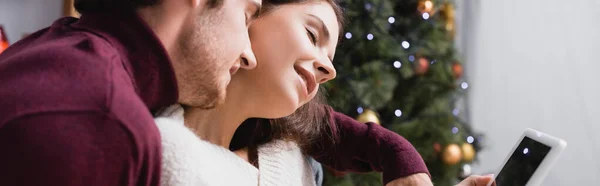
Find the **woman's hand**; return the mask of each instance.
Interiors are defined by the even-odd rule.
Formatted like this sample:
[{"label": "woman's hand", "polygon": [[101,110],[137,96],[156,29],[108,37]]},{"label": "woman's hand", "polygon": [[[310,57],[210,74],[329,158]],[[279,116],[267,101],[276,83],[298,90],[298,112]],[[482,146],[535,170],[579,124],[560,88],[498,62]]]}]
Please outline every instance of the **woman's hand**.
[{"label": "woman's hand", "polygon": [[433,186],[433,184],[431,180],[427,174],[423,173],[417,173],[419,174],[414,174],[406,177],[400,178],[399,178],[388,183],[386,186]]},{"label": "woman's hand", "polygon": [[[388,186],[433,186],[433,185],[427,174],[419,173],[421,174],[415,174],[402,178],[397,179],[385,185]],[[480,176],[476,175],[473,175],[468,177],[461,182],[457,185],[455,186],[487,186],[488,183],[492,180],[493,180],[493,175]],[[496,186],[495,182],[490,186]]]},{"label": "woman's hand", "polygon": [[[493,175],[480,176],[476,175],[471,175],[473,176],[470,176],[465,179],[457,185],[455,186],[487,186],[488,183],[494,179]],[[490,186],[496,186],[495,182]]]}]

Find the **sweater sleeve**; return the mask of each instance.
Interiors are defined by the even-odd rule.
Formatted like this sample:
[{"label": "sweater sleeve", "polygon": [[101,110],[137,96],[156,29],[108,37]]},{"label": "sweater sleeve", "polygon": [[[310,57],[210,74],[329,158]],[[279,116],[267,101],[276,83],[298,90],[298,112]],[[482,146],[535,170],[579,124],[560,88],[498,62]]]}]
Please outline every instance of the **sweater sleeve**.
[{"label": "sweater sleeve", "polygon": [[419,173],[429,173],[423,159],[410,142],[401,136],[374,123],[361,123],[341,113],[330,110],[330,124],[335,126],[336,142],[326,140],[316,144],[310,154],[318,161],[331,168],[341,171],[363,172],[376,171],[383,172],[383,177],[384,185],[396,179]]},{"label": "sweater sleeve", "polygon": [[133,140],[131,134],[118,120],[112,119],[101,112],[62,112],[44,113],[18,118],[0,126],[0,185],[11,185],[34,186],[42,185],[55,186],[105,186],[109,185],[132,186],[150,186],[158,185],[159,166],[138,157],[148,157],[154,149],[140,149]]}]

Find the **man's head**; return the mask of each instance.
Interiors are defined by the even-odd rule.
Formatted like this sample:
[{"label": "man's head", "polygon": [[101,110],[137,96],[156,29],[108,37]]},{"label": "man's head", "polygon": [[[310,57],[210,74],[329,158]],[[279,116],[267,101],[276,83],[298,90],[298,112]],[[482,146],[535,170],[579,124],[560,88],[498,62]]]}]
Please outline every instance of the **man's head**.
[{"label": "man's head", "polygon": [[251,69],[256,66],[256,60],[251,49],[248,33],[248,25],[257,17],[261,4],[261,0],[75,0],[75,7],[84,17],[86,13],[95,12],[107,12],[114,6],[129,6],[141,16],[160,39],[170,56],[175,71],[179,93],[179,102],[183,105],[206,108],[212,108],[224,101],[226,88],[233,74],[240,68]]}]

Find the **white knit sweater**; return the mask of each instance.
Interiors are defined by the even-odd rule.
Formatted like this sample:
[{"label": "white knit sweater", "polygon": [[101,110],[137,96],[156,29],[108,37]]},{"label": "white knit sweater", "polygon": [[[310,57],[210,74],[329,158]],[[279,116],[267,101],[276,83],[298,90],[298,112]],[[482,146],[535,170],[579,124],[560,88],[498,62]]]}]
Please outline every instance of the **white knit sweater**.
[{"label": "white knit sweater", "polygon": [[184,125],[183,110],[179,105],[168,107],[155,120],[161,135],[163,154],[162,161],[161,186],[251,186],[311,186],[315,185],[314,175],[309,163],[299,148],[295,143],[278,140],[260,146],[258,150],[258,158],[259,170],[255,167],[229,150],[201,139],[194,134],[191,130]]}]

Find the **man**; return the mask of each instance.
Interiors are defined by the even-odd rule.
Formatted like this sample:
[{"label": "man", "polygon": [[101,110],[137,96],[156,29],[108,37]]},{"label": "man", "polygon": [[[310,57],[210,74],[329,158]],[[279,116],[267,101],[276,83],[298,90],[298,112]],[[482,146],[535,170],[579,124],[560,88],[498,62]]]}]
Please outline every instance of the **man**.
[{"label": "man", "polygon": [[82,14],[82,19],[68,18],[59,19],[50,26],[13,45],[0,55],[0,137],[0,185],[95,185],[102,186],[133,185],[159,185],[161,156],[160,137],[150,112],[177,102],[190,106],[211,108],[223,101],[225,90],[231,75],[240,68],[251,69],[257,65],[250,48],[247,27],[257,15],[262,3],[258,0],[75,0],[76,7]]},{"label": "man", "polygon": [[[159,185],[161,156],[160,137],[153,121],[151,113],[156,110],[176,103],[209,109],[223,102],[225,90],[231,75],[241,68],[250,70],[256,66],[256,61],[250,49],[247,27],[257,16],[261,0],[75,0],[76,7],[82,15],[82,19],[68,18],[59,19],[48,28],[44,29],[13,45],[0,56],[0,123],[0,185],[149,185]],[[412,165],[393,160],[405,158],[389,156],[375,164],[376,156],[370,156],[366,159],[376,166],[383,166],[383,162],[398,162],[383,171],[391,172],[391,185],[410,185],[431,184],[421,160]],[[364,128],[362,123],[355,131],[364,132],[363,137],[375,138],[386,129],[375,127]],[[414,148],[398,150],[396,145],[385,146],[397,155],[418,156]],[[351,161],[355,155],[360,158],[365,150],[348,152],[344,160]],[[335,168],[348,169],[348,167],[331,164]],[[332,159],[334,155],[325,153],[324,158]],[[408,167],[409,171],[395,169],[399,167]],[[402,137],[395,136],[382,144]],[[342,115],[335,115],[337,119],[343,119]],[[340,131],[347,130],[343,125]]]}]

